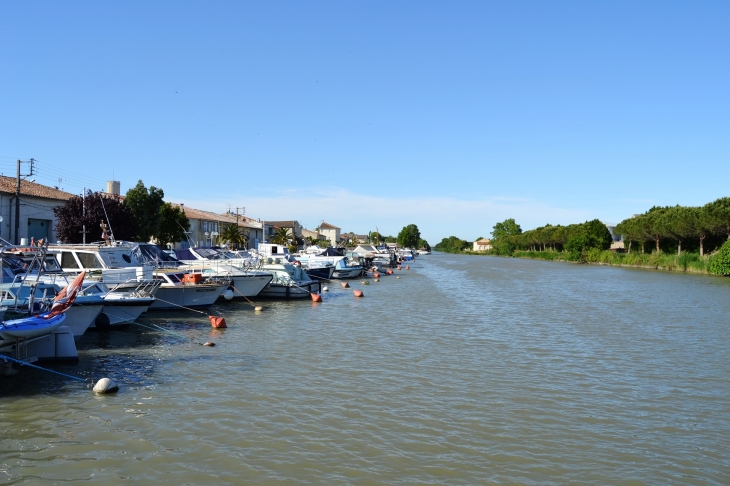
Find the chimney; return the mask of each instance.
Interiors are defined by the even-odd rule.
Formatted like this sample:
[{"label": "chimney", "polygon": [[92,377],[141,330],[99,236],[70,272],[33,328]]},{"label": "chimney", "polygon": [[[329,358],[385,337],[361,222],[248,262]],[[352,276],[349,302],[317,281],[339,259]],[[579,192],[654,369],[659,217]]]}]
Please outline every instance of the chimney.
[{"label": "chimney", "polygon": [[120,182],[118,181],[107,181],[106,191],[108,194],[115,195],[120,195]]}]

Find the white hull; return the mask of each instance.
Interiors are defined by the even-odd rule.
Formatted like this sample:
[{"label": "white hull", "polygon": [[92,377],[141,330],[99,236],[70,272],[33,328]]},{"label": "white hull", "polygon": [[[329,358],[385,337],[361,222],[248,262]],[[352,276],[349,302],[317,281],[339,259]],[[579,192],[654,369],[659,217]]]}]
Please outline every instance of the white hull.
[{"label": "white hull", "polygon": [[[62,325],[48,334],[28,340],[26,348],[19,350],[14,349],[15,340],[4,341],[0,340],[0,351],[12,357],[16,357],[18,352],[29,357],[36,358],[40,361],[55,361],[78,362],[78,356],[74,340],[72,333],[67,326]],[[32,362],[33,358],[26,361]]]},{"label": "white hull", "polygon": [[340,279],[355,278],[361,275],[362,271],[362,268],[354,268],[352,269],[335,269],[334,274],[333,272],[332,278],[336,279]]},{"label": "white hull", "polygon": [[103,328],[108,326],[123,325],[131,323],[135,320],[150,307],[150,304],[142,304],[138,305],[105,305],[94,323],[91,324],[90,328]]},{"label": "white hull", "polygon": [[271,282],[273,275],[269,274],[260,274],[258,275],[249,275],[233,276],[231,285],[233,286],[233,299],[237,299],[252,298],[258,296],[267,285]]},{"label": "white hull", "polygon": [[207,307],[213,304],[224,291],[228,288],[228,284],[214,285],[199,284],[201,285],[183,285],[171,287],[161,286],[157,291],[155,295],[156,301],[148,308],[151,310],[174,310],[183,307]]},{"label": "white hull", "polygon": [[319,292],[321,288],[320,284],[317,282],[303,282],[297,286],[288,286],[280,284],[272,283],[266,286],[259,295],[259,297],[266,298],[284,299],[303,298],[309,297],[311,292]]},{"label": "white hull", "polygon": [[79,339],[92,324],[93,324],[103,308],[103,304],[85,304],[83,305],[72,305],[66,312],[66,318],[64,325],[68,327],[72,333],[75,339]]}]

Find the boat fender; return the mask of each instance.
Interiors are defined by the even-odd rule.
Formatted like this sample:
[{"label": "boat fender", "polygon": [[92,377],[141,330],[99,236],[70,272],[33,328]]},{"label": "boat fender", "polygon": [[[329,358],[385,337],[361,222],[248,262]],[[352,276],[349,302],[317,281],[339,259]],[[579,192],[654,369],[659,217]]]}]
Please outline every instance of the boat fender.
[{"label": "boat fender", "polygon": [[233,290],[229,289],[225,290],[222,295],[224,298],[224,299],[229,301],[233,299],[234,295],[234,294]]},{"label": "boat fender", "polygon": [[354,290],[353,293],[356,298],[359,298],[364,296],[363,292],[360,290]]},{"label": "boat fender", "polygon": [[224,317],[214,316],[209,316],[209,320],[213,328],[221,329],[219,328],[227,328],[227,325],[225,320]]},{"label": "boat fender", "polygon": [[119,389],[118,385],[114,381],[109,378],[104,377],[106,378],[102,378],[94,385],[93,390],[95,393],[99,394],[116,393]]}]

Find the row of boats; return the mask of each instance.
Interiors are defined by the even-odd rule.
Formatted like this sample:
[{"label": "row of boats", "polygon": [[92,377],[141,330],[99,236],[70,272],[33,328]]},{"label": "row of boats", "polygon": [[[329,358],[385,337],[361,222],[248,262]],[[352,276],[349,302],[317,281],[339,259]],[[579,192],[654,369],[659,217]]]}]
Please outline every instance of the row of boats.
[{"label": "row of boats", "polygon": [[[363,245],[350,252],[343,249],[312,247],[292,255],[284,245],[262,244],[255,250],[234,250],[217,247],[190,247],[182,250],[164,251],[154,244],[110,241],[96,244],[70,245],[5,246],[0,250],[2,283],[0,289],[0,361],[5,356],[30,362],[38,359],[77,360],[74,341],[90,329],[106,329],[131,323],[148,311],[181,309],[204,309],[219,300],[251,299],[255,298],[284,299],[308,298],[312,293],[321,293],[323,280],[355,278],[415,259],[418,252]],[[61,300],[65,306],[64,311],[47,317]]]}]

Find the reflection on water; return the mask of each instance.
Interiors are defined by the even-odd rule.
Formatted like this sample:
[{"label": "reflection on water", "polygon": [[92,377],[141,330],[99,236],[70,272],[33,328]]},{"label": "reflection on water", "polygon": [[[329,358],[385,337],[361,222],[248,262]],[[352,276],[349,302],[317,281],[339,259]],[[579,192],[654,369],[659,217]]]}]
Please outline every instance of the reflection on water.
[{"label": "reflection on water", "polygon": [[[182,484],[219,483],[454,483],[520,482],[524,483],[567,482],[728,483],[730,439],[729,371],[730,280],[655,272],[521,260],[436,254],[420,258],[411,270],[366,286],[353,282],[366,296],[355,300],[351,291],[332,284],[323,302],[264,302],[265,310],[257,314],[247,303],[227,303],[211,308],[211,314],[224,315],[230,328],[212,331],[205,316],[181,312],[149,315],[142,324],[164,326],[178,336],[141,327],[84,336],[79,343],[80,364],[54,369],[84,377],[112,376],[122,387],[116,396],[95,396],[81,384],[30,369],[0,383],[1,479],[10,484],[88,479],[117,482],[126,479]],[[184,337],[217,343],[213,348],[201,346]]]}]

